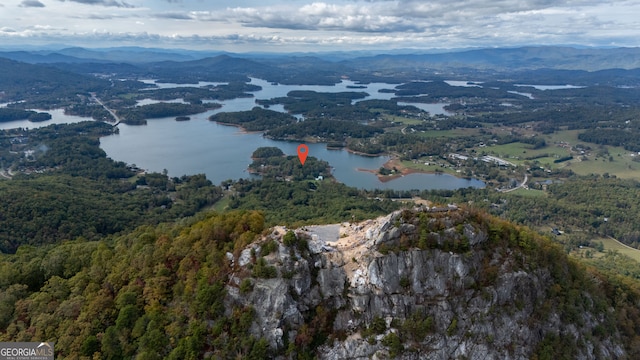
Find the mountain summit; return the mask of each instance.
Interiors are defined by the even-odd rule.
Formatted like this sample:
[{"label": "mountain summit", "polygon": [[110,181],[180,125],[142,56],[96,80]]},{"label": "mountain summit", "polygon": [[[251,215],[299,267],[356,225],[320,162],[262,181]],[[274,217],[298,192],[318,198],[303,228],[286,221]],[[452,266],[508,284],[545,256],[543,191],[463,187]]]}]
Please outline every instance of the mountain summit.
[{"label": "mountain summit", "polygon": [[[575,358],[625,358],[627,354],[622,336],[615,328],[607,302],[598,289],[598,284],[564,256],[556,246],[532,233],[470,211],[452,206],[399,211],[384,217],[359,223],[309,227],[292,231],[277,228],[261,242],[248,246],[234,262],[235,270],[229,277],[227,306],[241,306],[255,309],[255,321],[250,331],[253,336],[267,338],[272,349],[281,351],[294,346],[297,351],[307,351],[323,359],[399,358],[404,359],[531,359],[559,353]],[[248,281],[252,290],[242,292]]]},{"label": "mountain summit", "polygon": [[21,247],[15,255],[1,257],[0,341],[55,341],[58,356],[66,358],[215,359],[225,358],[416,359],[618,359],[639,358],[637,291],[622,280],[605,277],[570,260],[558,245],[526,228],[520,228],[477,211],[451,205],[439,207],[425,206],[399,211],[365,222],[303,227],[292,231],[283,227],[265,228],[262,214],[253,210],[204,214],[189,224],[141,228],[112,240],[67,242],[48,248]]}]

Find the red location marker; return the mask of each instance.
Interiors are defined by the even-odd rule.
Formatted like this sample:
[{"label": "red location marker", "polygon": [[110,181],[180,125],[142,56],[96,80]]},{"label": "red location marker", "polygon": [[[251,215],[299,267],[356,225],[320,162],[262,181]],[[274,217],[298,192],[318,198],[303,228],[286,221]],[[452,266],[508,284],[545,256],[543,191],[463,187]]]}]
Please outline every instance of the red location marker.
[{"label": "red location marker", "polygon": [[308,146],[304,144],[300,144],[297,149],[298,156],[300,161],[303,166],[305,162],[309,151]]}]

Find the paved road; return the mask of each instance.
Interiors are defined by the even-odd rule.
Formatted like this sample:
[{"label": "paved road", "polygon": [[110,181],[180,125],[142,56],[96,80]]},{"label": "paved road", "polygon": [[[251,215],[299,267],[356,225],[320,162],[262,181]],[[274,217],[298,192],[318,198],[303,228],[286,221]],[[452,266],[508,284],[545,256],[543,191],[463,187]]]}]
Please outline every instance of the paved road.
[{"label": "paved road", "polygon": [[115,112],[109,108],[98,98],[97,97],[95,93],[91,93],[92,99],[102,106],[104,109],[110,113],[116,122],[116,123],[114,126],[120,123],[121,119],[117,116]]},{"label": "paved road", "polygon": [[0,177],[3,177],[7,179],[12,179],[12,177],[8,170],[4,169],[0,169]]},{"label": "paved road", "polygon": [[524,179],[522,183],[516,187],[511,189],[505,190],[502,192],[509,192],[514,191],[525,186],[528,180],[528,174],[525,173],[525,175]]}]

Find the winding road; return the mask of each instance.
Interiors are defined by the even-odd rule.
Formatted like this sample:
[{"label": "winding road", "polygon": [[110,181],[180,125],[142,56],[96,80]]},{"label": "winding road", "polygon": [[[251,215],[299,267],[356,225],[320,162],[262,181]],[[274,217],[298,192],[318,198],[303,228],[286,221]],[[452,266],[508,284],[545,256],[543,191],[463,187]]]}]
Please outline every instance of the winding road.
[{"label": "winding road", "polygon": [[1,177],[8,179],[12,179],[12,175],[8,169],[0,169],[0,177]]},{"label": "winding road", "polygon": [[509,192],[514,191],[525,186],[528,180],[528,174],[525,173],[524,179],[522,183],[521,183],[517,186],[511,189],[505,190],[501,192]]}]

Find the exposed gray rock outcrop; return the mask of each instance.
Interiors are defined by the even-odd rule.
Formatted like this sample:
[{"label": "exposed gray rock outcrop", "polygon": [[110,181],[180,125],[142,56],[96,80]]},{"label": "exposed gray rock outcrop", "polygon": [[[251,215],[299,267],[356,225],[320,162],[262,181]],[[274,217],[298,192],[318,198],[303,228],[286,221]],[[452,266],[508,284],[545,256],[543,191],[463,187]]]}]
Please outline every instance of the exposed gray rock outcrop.
[{"label": "exposed gray rock outcrop", "polygon": [[[339,238],[324,239],[317,232],[307,236],[313,243],[312,252],[280,244],[277,251],[264,257],[267,263],[277,269],[278,277],[270,279],[255,278],[253,288],[248,294],[240,294],[235,284],[229,283],[227,303],[254,307],[256,315],[252,335],[267,338],[272,349],[283,351],[287,341],[295,342],[304,323],[325,324],[330,320],[328,329],[334,334],[315,354],[322,359],[356,359],[387,358],[392,355],[404,359],[529,359],[540,342],[552,335],[574,340],[577,345],[575,358],[585,359],[606,358],[625,358],[618,333],[611,333],[598,340],[593,339],[592,331],[603,323],[604,315],[593,312],[589,294],[581,294],[581,304],[576,305],[582,317],[570,320],[549,302],[550,289],[555,279],[545,267],[528,266],[521,253],[509,248],[488,246],[489,236],[488,230],[465,219],[460,210],[449,208],[432,211],[428,208],[422,212],[410,214],[398,212],[356,225],[342,224]],[[239,274],[248,274],[252,265],[247,259],[250,253],[245,250],[237,261]],[[394,336],[402,340],[400,347],[393,348]],[[305,237],[305,231],[298,230],[299,237]],[[383,244],[387,250],[379,252]]]}]

